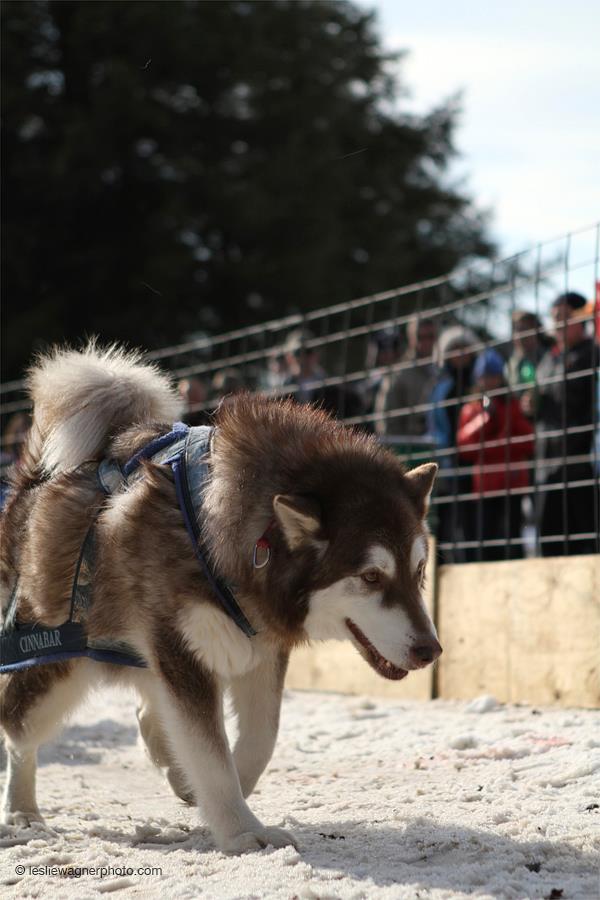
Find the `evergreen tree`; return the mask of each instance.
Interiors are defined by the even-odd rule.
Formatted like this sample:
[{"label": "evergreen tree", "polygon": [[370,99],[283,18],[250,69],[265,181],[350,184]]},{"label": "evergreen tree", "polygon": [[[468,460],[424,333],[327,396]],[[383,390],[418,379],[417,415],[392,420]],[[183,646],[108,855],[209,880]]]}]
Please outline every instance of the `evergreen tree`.
[{"label": "evergreen tree", "polygon": [[391,57],[382,50],[374,15],[342,0],[273,0],[266,2],[176,0],[103,2],[7,0],[3,3],[4,165],[4,309],[9,322],[5,332],[4,377],[16,377],[36,346],[93,333],[153,348],[200,329],[215,331],[344,300],[449,271],[460,261],[492,253],[483,218],[461,190],[448,183],[446,169],[452,154],[457,109],[451,104],[420,118],[398,112],[400,87],[389,73]]}]

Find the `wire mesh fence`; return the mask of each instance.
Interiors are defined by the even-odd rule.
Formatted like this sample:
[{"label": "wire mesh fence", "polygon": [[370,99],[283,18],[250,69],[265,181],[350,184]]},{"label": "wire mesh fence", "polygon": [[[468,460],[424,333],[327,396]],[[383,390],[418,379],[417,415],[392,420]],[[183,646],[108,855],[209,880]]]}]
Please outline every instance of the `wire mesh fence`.
[{"label": "wire mesh fence", "polygon": [[[449,275],[218,335],[195,334],[184,343],[151,352],[147,356],[171,371],[186,405],[190,424],[205,422],[223,397],[245,389],[319,404],[351,426],[372,431],[409,466],[433,459],[441,465],[429,520],[443,561],[497,560],[526,556],[600,552],[598,499],[600,478],[598,298],[600,223],[489,264],[475,263]],[[2,455],[4,469],[17,455],[28,409],[22,381],[2,385]]]}]

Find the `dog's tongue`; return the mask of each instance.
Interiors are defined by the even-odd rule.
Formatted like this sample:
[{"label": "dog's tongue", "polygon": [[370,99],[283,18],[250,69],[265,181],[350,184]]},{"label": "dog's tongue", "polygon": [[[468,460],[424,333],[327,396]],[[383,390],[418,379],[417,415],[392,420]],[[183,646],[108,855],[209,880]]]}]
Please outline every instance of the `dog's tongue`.
[{"label": "dog's tongue", "polygon": [[356,639],[366,651],[366,655],[367,660],[374,670],[383,677],[389,680],[400,680],[406,676],[408,672],[395,665],[388,660],[380,653],[352,620],[346,619],[347,626]]}]

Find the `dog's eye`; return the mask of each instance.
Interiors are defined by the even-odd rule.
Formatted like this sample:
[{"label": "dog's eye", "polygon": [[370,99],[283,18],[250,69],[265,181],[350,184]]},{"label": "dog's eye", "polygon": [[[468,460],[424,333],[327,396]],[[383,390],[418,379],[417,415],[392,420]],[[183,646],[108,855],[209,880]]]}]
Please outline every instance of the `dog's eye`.
[{"label": "dog's eye", "polygon": [[380,573],[376,570],[369,570],[361,574],[361,579],[366,583],[370,585],[375,585],[379,584],[381,580]]},{"label": "dog's eye", "polygon": [[425,578],[425,565],[426,565],[423,559],[419,564],[417,568],[417,578],[419,585],[423,585]]}]

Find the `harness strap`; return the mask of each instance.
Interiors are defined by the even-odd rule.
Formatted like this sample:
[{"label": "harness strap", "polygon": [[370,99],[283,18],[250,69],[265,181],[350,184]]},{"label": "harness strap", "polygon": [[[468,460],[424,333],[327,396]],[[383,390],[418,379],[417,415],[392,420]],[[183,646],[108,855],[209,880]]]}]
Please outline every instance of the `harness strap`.
[{"label": "harness strap", "polygon": [[[14,635],[0,638],[0,659],[5,660],[0,665],[0,674],[7,674],[11,672],[24,670],[39,665],[43,665],[67,661],[74,658],[89,658],[98,662],[141,668],[148,668],[145,660],[138,656],[127,645],[127,652],[121,652],[117,649],[102,648],[98,650],[91,646],[85,646],[86,636],[82,629],[83,636],[82,640],[84,645],[80,646],[76,640],[68,641],[65,649],[43,655],[27,652],[26,657],[10,660],[18,655],[14,649],[16,645],[16,638],[20,638],[21,629]],[[61,641],[63,637],[62,631],[68,624],[77,625],[79,623],[66,623],[58,628],[61,633]],[[35,626],[36,630],[44,630],[42,626]]]},{"label": "harness strap", "polygon": [[[173,471],[178,503],[193,550],[205,577],[223,610],[248,637],[255,636],[256,632],[242,611],[230,586],[211,567],[208,561],[208,552],[202,540],[198,512],[194,501],[201,498],[203,488],[208,478],[208,452],[215,428],[208,426],[190,427],[178,421],[170,432],[157,438],[133,456],[123,467],[120,485],[134,477],[143,460],[149,460],[156,464],[169,465]],[[120,470],[117,463],[106,460],[103,475],[111,484],[118,480]]]},{"label": "harness strap", "polygon": [[156,438],[140,450],[127,462],[123,468],[123,474],[125,481],[138,468],[143,460],[150,459],[154,460],[160,452],[188,435],[190,431],[189,426],[181,422],[176,422],[170,432]]},{"label": "harness strap", "polygon": [[[137,667],[147,667],[147,663],[134,649],[124,642],[105,639],[88,640],[83,622],[92,602],[92,580],[95,567],[95,526],[102,507],[94,515],[83,541],[77,562],[72,586],[69,619],[60,625],[51,628],[40,624],[28,625],[19,625],[16,620],[19,579],[15,582],[0,633],[0,673],[7,673],[27,669],[37,665],[62,662],[75,658],[86,657],[100,662]],[[105,467],[101,474],[99,466],[97,474],[99,485],[105,494],[109,494],[108,484],[117,484],[117,474],[114,468],[117,464],[113,463],[111,468]]]},{"label": "harness strap", "polygon": [[194,551],[206,578],[224,610],[248,638],[257,634],[239,606],[231,589],[224,580],[214,573],[207,561],[206,550],[201,540],[200,530],[194,508],[188,477],[188,467],[183,463],[189,450],[190,436],[189,433],[184,450],[184,455],[180,455],[169,461],[174,475],[176,490],[179,504]]},{"label": "harness strap", "polygon": [[[41,625],[18,625],[16,620],[18,579],[12,591],[0,635],[0,673],[22,670],[32,666],[86,657],[102,662],[138,667],[147,667],[147,663],[126,642],[101,639],[88,640],[83,623],[92,601],[92,579],[95,566],[95,528],[101,506],[95,514],[83,541],[74,576],[68,621],[54,628]],[[144,460],[172,466],[178,502],[187,532],[204,575],[224,611],[249,638],[256,633],[237,602],[230,586],[214,572],[208,562],[208,552],[202,541],[194,497],[200,497],[208,475],[207,454],[214,429],[207,426],[191,428],[178,421],[169,433],[160,436],[139,451],[122,467],[115,460],[103,459],[96,471],[98,486],[107,497],[122,488],[137,471]]]},{"label": "harness strap", "polygon": [[114,493],[120,488],[124,481],[124,476],[123,471],[118,462],[105,458],[100,463],[96,471],[96,476],[100,490],[101,490],[108,496]]},{"label": "harness strap", "polygon": [[[137,667],[147,667],[147,663],[133,648],[123,641],[112,641],[108,639],[88,640],[83,621],[91,603],[91,581],[95,559],[95,527],[98,511],[88,529],[80,551],[73,582],[69,620],[61,625],[50,627],[39,624],[29,625],[19,625],[16,620],[18,592],[18,578],[13,589],[0,634],[0,674],[26,669],[33,666],[64,661],[79,657],[87,657],[100,662]],[[74,616],[81,617],[76,622]]]},{"label": "harness strap", "polygon": [[100,509],[95,514],[85,536],[79,555],[72,586],[69,621],[73,620],[74,614],[78,613],[83,617],[90,608],[92,600],[92,580],[95,561],[95,528]]}]

